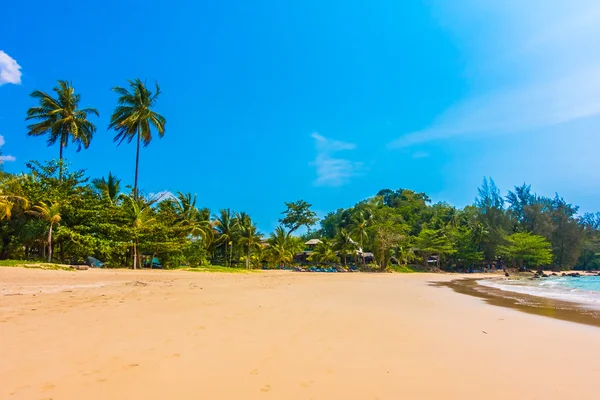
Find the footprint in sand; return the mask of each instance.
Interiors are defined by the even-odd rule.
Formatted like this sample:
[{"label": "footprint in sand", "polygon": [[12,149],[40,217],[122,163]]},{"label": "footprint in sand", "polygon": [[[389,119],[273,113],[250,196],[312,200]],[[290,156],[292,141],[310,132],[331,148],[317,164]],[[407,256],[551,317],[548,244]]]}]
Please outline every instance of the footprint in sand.
[{"label": "footprint in sand", "polygon": [[269,392],[271,390],[271,386],[269,385],[264,385],[260,390],[263,392]]}]

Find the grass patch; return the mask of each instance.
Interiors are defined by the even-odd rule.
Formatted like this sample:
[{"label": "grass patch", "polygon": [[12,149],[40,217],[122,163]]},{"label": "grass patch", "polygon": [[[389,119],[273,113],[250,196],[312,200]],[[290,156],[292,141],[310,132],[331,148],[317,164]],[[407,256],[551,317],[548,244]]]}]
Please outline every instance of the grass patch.
[{"label": "grass patch", "polygon": [[410,273],[421,272],[421,271],[413,266],[403,265],[390,265],[392,266],[388,266],[387,270],[398,273]]},{"label": "grass patch", "polygon": [[214,265],[207,265],[209,266],[189,267],[176,268],[177,270],[181,270],[195,272],[206,272],[227,273],[250,273],[258,271],[256,270],[249,270],[245,268],[237,268],[229,267]]},{"label": "grass patch", "polygon": [[0,260],[0,267],[18,267],[39,269],[48,270],[58,270],[73,271],[74,269],[67,266],[53,263],[35,262],[20,260]]}]

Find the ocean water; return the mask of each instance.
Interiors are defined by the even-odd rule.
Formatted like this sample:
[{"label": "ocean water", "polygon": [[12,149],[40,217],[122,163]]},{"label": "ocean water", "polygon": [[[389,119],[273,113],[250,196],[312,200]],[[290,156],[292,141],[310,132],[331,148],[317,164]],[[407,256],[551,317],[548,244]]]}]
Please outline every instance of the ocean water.
[{"label": "ocean water", "polygon": [[582,277],[553,277],[540,279],[502,280],[483,280],[477,282],[482,285],[496,288],[501,290],[514,292],[572,302],[600,309],[600,276],[586,276]]}]

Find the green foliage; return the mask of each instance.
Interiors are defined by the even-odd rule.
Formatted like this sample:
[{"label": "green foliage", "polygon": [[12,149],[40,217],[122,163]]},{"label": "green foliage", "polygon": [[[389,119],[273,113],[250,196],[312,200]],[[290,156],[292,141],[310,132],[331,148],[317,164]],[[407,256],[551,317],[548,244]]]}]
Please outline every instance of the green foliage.
[{"label": "green foliage", "polygon": [[111,117],[111,121],[108,128],[117,131],[114,141],[120,144],[127,139],[128,144],[136,137],[136,162],[133,193],[136,199],[138,196],[138,177],[140,145],[143,141],[144,147],[148,146],[152,140],[152,130],[154,129],[158,134],[160,138],[164,137],[166,121],[164,117],[153,110],[161,93],[160,87],[157,83],[153,94],[140,79],[129,80],[129,90],[117,86],[112,89],[119,95],[116,107]]},{"label": "green foliage", "polygon": [[[78,108],[81,98],[68,81],[59,81],[52,95],[39,91],[31,93],[38,104],[27,111],[28,135],[48,137],[48,145],[59,143],[60,159],[44,163],[33,161],[26,164],[27,171],[19,175],[0,174],[0,258],[46,259],[77,263],[91,256],[106,262],[108,267],[129,266],[136,268],[155,256],[167,268],[199,268],[203,265],[220,264],[229,269],[244,263],[246,269],[268,265],[280,267],[289,266],[303,249],[303,242],[309,239],[321,239],[308,259],[322,265],[360,263],[364,269],[382,271],[389,269],[407,271],[415,260],[420,259],[426,270],[434,259],[437,267],[462,268],[499,263],[502,256],[519,265],[549,265],[562,269],[576,268],[593,269],[600,267],[600,214],[578,215],[578,208],[557,195],[552,198],[536,195],[527,184],[515,187],[504,197],[492,179],[484,178],[474,203],[461,209],[444,202],[432,204],[427,194],[405,189],[385,189],[351,207],[330,212],[320,222],[320,229],[312,230],[318,219],[310,204],[304,200],[286,203],[279,226],[264,243],[256,225],[248,214],[223,208],[213,216],[210,210],[198,206],[196,194],[180,192],[171,198],[150,198],[139,195],[138,178],[140,146],[150,144],[154,135],[164,136],[166,119],[154,110],[161,93],[158,83],[151,91],[140,79],[128,81],[128,88],[112,88],[119,97],[108,127],[116,132],[114,140],[118,143],[136,141],[136,165],[132,193],[122,193],[121,180],[109,172],[108,176],[90,180],[83,171],[69,171],[69,166],[63,159],[63,150],[69,142],[78,146],[78,151],[89,146],[96,128],[87,118],[98,113],[94,108]],[[291,235],[303,227],[309,231],[301,238]]]},{"label": "green foliage", "polygon": [[287,208],[282,214],[284,214],[284,218],[280,219],[279,222],[288,229],[287,235],[289,235],[304,225],[309,230],[318,220],[315,212],[309,209],[312,205],[303,200],[299,200],[295,202],[286,202],[285,204]]},{"label": "green foliage", "polygon": [[499,246],[499,254],[521,267],[525,266],[534,267],[549,265],[552,261],[552,256],[551,245],[544,237],[525,232],[521,232],[510,235],[506,239],[507,244]]},{"label": "green foliage", "polygon": [[303,250],[304,244],[300,238],[288,235],[282,226],[278,226],[274,232],[272,233],[267,241],[268,246],[265,251],[265,254],[268,260],[272,265],[282,268],[291,264],[295,255]]}]

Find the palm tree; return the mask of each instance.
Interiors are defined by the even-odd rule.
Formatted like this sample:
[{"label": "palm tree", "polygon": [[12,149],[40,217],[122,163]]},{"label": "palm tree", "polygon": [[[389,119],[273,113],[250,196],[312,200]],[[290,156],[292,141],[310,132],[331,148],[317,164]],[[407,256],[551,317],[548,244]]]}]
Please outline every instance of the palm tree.
[{"label": "palm tree", "polygon": [[92,180],[92,184],[96,190],[100,193],[102,197],[108,200],[111,204],[115,204],[120,192],[120,184],[121,180],[116,178],[110,171],[106,180],[103,176],[102,178],[97,178]]},{"label": "palm tree", "polygon": [[59,79],[57,86],[52,89],[56,94],[56,99],[44,92],[37,90],[32,92],[30,96],[39,101],[39,105],[28,110],[26,120],[39,121],[28,126],[28,135],[35,136],[48,135],[48,146],[59,143],[59,159],[60,165],[59,180],[62,181],[63,157],[63,148],[67,146],[70,138],[73,143],[78,145],[77,152],[83,148],[88,149],[96,128],[94,124],[87,119],[89,114],[100,115],[95,108],[87,108],[79,109],[80,94],[76,94],[70,82]]},{"label": "palm tree", "polygon": [[185,236],[190,235],[194,237],[205,236],[208,230],[212,228],[210,221],[203,219],[201,214],[196,206],[197,196],[190,193],[186,193],[178,192],[176,198],[170,200],[174,206],[176,211],[176,219],[178,224]]},{"label": "palm tree", "polygon": [[248,214],[242,213],[238,213],[237,216],[239,223],[239,233],[240,237],[239,242],[244,247],[246,258],[246,268],[249,269],[250,267],[250,255],[252,250],[260,246],[261,242],[262,234],[258,231],[256,226],[251,220]]},{"label": "palm tree", "polygon": [[362,253],[363,267],[365,264],[364,250],[363,243],[364,245],[364,240],[368,240],[369,236],[368,235],[368,228],[370,224],[370,218],[366,218],[364,211],[359,211],[354,217],[352,223],[352,233],[358,237],[360,244],[360,248]]},{"label": "palm tree", "polygon": [[294,255],[302,250],[303,246],[302,240],[294,236],[288,236],[288,235],[284,227],[278,226],[274,232],[269,235],[267,253],[270,259],[274,264],[280,267],[284,267],[293,261]]},{"label": "palm tree", "polygon": [[334,246],[337,251],[343,256],[344,260],[344,266],[348,265],[347,264],[347,254],[355,254],[356,252],[357,243],[354,241],[346,230],[347,229],[341,228],[335,240]]},{"label": "palm tree", "polygon": [[40,202],[40,204],[33,207],[29,212],[31,214],[45,221],[49,224],[48,237],[47,236],[48,246],[48,262],[51,262],[52,258],[52,239],[53,227],[59,224],[61,220],[60,209],[60,204],[57,202]]},{"label": "palm tree", "polygon": [[141,264],[141,260],[139,256],[139,236],[143,229],[147,228],[150,224],[154,222],[155,218],[152,216],[151,207],[158,199],[157,197],[148,199],[140,198],[136,198],[129,196],[122,196],[125,200],[126,210],[132,231],[133,247],[133,269],[137,269],[138,264]]},{"label": "palm tree", "polygon": [[320,264],[327,264],[334,263],[339,260],[337,255],[332,246],[331,242],[327,239],[323,238],[319,244],[315,248],[314,252],[309,256],[309,260],[316,262]]},{"label": "palm tree", "polygon": [[[226,266],[228,265],[227,252],[228,247],[232,250],[233,244],[234,233],[238,227],[238,219],[234,218],[233,214],[229,208],[225,209],[220,209],[219,214],[215,218],[216,225],[215,226],[219,233],[221,238],[222,243],[224,243],[225,247],[225,262]],[[231,258],[229,261],[229,266],[231,266]],[[232,256],[232,251],[230,252],[230,259]]]},{"label": "palm tree", "polygon": [[29,204],[28,200],[25,197],[15,194],[20,192],[20,182],[16,179],[8,179],[1,182],[0,193],[0,221],[4,219],[10,219],[11,217],[13,208],[15,204],[20,203],[23,209],[27,208]]},{"label": "palm tree", "polygon": [[133,193],[136,200],[138,197],[138,178],[139,162],[140,144],[143,140],[144,147],[148,146],[152,140],[152,125],[161,139],[164,135],[166,120],[164,117],[152,110],[156,103],[157,99],[161,92],[158,83],[156,83],[156,88],[153,94],[140,79],[128,80],[130,90],[117,86],[112,89],[119,95],[118,104],[111,117],[111,121],[109,125],[109,129],[113,129],[118,133],[113,140],[120,144],[126,140],[130,143],[135,136],[137,141],[135,175]]}]

